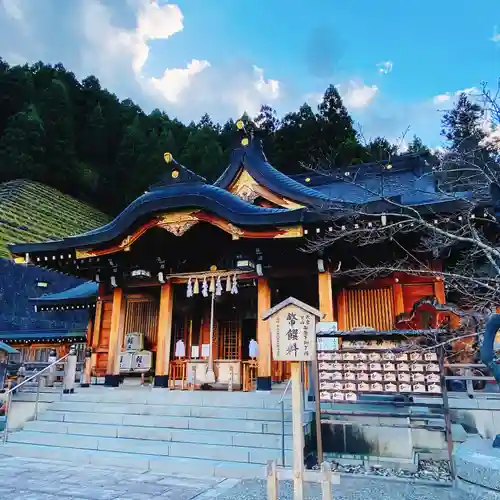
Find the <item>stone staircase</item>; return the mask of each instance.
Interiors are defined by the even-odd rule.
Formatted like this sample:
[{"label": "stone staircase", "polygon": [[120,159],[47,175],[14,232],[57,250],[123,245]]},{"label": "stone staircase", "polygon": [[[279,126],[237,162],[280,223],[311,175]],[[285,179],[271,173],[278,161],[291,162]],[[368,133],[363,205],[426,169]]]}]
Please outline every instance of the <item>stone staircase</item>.
[{"label": "stone staircase", "polygon": [[[37,421],[26,422],[23,431],[9,433],[8,443],[0,446],[0,453],[15,456],[69,461],[85,464],[120,466],[135,469],[156,471],[166,473],[182,473],[231,477],[260,477],[264,472],[264,465],[269,460],[282,461],[282,436],[281,409],[279,403],[281,392],[253,393],[202,391],[193,392],[173,391],[145,387],[135,388],[114,388],[94,387],[87,389],[79,388],[77,393],[66,395],[59,402],[59,394],[41,394],[41,401],[52,398],[53,402],[39,416]],[[285,399],[285,466],[292,464],[291,400],[288,395]],[[304,421],[311,422],[313,412],[305,412]]]}]

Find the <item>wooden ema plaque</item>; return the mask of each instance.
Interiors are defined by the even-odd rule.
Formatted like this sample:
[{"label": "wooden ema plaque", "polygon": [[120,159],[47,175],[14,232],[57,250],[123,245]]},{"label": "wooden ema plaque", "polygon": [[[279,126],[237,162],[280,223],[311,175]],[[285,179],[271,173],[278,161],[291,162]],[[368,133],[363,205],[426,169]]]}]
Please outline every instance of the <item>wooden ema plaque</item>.
[{"label": "wooden ema plaque", "polygon": [[442,393],[440,371],[437,354],[434,350],[424,350],[420,352],[405,352],[403,341],[382,339],[348,340],[343,336],[341,344],[338,337],[319,337],[317,341],[317,350],[320,397],[321,401],[357,401],[359,394],[421,394],[436,395]]}]

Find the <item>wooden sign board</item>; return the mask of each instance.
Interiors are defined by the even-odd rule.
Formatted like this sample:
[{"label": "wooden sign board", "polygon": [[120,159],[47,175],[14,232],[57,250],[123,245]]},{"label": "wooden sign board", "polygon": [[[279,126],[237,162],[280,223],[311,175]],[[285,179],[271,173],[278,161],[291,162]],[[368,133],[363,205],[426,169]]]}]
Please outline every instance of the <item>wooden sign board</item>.
[{"label": "wooden sign board", "polygon": [[274,307],[262,316],[264,319],[269,321],[272,340],[272,345],[273,359],[277,361],[289,361],[293,362],[308,361],[315,359],[316,351],[316,322],[324,315],[317,310],[298,300],[293,298],[289,298]]}]

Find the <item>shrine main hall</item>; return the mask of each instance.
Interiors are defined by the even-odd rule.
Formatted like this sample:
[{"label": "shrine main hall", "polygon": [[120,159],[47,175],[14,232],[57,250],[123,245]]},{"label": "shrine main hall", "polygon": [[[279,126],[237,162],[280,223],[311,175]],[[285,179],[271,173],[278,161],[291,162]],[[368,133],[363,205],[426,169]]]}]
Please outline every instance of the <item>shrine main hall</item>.
[{"label": "shrine main hall", "polygon": [[[400,316],[409,312],[419,298],[431,296],[444,304],[444,286],[433,277],[393,276],[373,282],[361,284],[335,278],[335,269],[352,261],[363,250],[344,242],[311,250],[310,240],[327,238],[333,224],[343,224],[337,214],[343,206],[375,204],[379,201],[345,180],[354,171],[386,185],[385,196],[398,196],[401,204],[412,206],[440,204],[437,189],[421,171],[432,169],[425,155],[405,155],[392,161],[333,170],[330,176],[311,173],[290,177],[273,168],[266,159],[260,139],[252,138],[232,152],[228,168],[213,185],[178,162],[168,153],[163,156],[165,175],[108,224],[83,234],[48,242],[10,245],[10,250],[18,264],[39,266],[87,281],[73,290],[40,298],[37,303],[39,311],[88,307],[89,321],[86,342],[91,351],[89,367],[91,377],[104,378],[105,385],[117,386],[126,378],[142,373],[153,376],[155,387],[169,387],[169,380],[195,381],[196,387],[270,390],[273,382],[281,382],[289,377],[288,363],[273,361],[269,325],[261,316],[274,305],[292,296],[321,311],[325,321],[336,321],[339,330],[347,331],[357,327],[367,327],[380,331],[393,330]],[[429,182],[429,186],[413,189],[416,182]],[[413,193],[426,193],[425,201]]]}]

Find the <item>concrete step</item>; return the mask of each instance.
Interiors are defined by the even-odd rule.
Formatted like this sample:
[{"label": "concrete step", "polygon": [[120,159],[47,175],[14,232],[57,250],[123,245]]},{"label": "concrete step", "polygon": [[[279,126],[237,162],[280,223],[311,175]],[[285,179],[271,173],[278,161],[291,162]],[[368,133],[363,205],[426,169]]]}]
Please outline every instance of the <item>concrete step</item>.
[{"label": "concrete step", "polygon": [[[82,412],[104,414],[118,414],[141,415],[164,416],[195,417],[220,418],[227,418],[230,413],[232,419],[276,421],[281,421],[282,417],[282,412],[278,409],[250,408],[232,408],[211,406],[172,405],[131,403],[125,404],[121,403],[109,404],[65,400],[51,404],[51,410],[70,412]],[[292,422],[292,415],[291,411],[287,410],[283,413],[285,421]]]},{"label": "concrete step", "polygon": [[[56,434],[44,432],[25,431],[13,433],[9,436],[9,443],[50,446],[60,448],[124,453],[133,455],[138,454],[167,457],[190,458],[218,461],[260,464],[266,464],[268,460],[281,460],[281,450],[268,448],[217,444],[208,444],[165,441],[155,441],[141,439],[102,437],[84,435]],[[288,449],[285,453],[285,465],[291,465],[293,452]]]},{"label": "concrete step", "polygon": [[[221,431],[201,431],[189,429],[158,428],[106,425],[93,425],[76,423],[45,421],[38,420],[25,423],[24,430],[56,434],[135,439],[158,441],[210,444],[216,444],[228,446],[241,446],[282,450],[282,435]],[[285,435],[285,449],[292,450],[292,435]]]},{"label": "concrete step", "polygon": [[83,465],[122,467],[135,470],[148,470],[164,474],[185,474],[199,476],[212,476],[230,478],[265,478],[265,466],[259,464],[227,462],[218,460],[194,459],[148,455],[73,449],[68,454],[68,449],[48,446],[17,443],[10,442],[0,447],[0,454],[10,456],[42,459],[76,463]]},{"label": "concrete step", "polygon": [[[116,413],[97,413],[47,410],[39,416],[39,420],[45,421],[64,422],[88,424],[97,424],[125,426],[188,429],[245,432],[263,434],[282,434],[282,426],[280,421],[249,420],[225,418],[189,417],[145,415],[135,415]],[[288,422],[285,426],[285,434],[290,435],[292,431],[292,424]],[[225,417],[230,417],[232,412],[228,411]]]},{"label": "concrete step", "polygon": [[[132,388],[112,388],[104,387],[84,388],[76,387],[74,394],[63,395],[63,401],[105,403],[103,404],[118,403],[147,404],[158,405],[181,405],[238,408],[272,409],[280,410],[279,401],[282,394],[273,392],[265,393],[251,392],[247,393],[239,392],[197,391],[171,391],[167,389],[146,387]],[[289,394],[284,399],[285,409],[291,409],[291,398]]]}]

